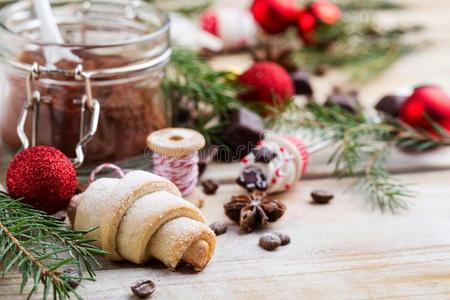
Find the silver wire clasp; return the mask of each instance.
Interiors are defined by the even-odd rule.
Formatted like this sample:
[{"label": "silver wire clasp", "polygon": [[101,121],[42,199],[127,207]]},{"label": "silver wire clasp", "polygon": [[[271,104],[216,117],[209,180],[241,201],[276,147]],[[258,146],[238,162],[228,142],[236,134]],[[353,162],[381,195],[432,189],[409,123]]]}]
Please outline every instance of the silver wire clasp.
[{"label": "silver wire clasp", "polygon": [[[81,166],[85,158],[83,148],[92,138],[95,134],[97,130],[100,111],[100,106],[99,101],[93,98],[91,84],[91,78],[90,74],[83,72],[83,66],[78,64],[74,71],[69,73],[64,73],[67,75],[73,75],[76,81],[84,81],[85,91],[84,95],[79,103],[81,107],[80,124],[80,139],[75,148],[76,157],[71,159],[74,166],[77,167]],[[48,74],[53,73],[62,73],[54,70],[49,70],[41,66],[35,62],[31,67],[26,79],[26,94],[27,98],[22,109],[17,127],[17,132],[22,145],[22,149],[26,149],[31,145],[25,131],[25,125],[29,111],[32,112],[32,123],[31,146],[35,146],[37,142],[38,127],[39,121],[39,107],[41,102],[41,96],[39,91],[34,88],[34,84],[44,73]],[[86,109],[91,112],[90,125],[86,133],[85,126]]]}]

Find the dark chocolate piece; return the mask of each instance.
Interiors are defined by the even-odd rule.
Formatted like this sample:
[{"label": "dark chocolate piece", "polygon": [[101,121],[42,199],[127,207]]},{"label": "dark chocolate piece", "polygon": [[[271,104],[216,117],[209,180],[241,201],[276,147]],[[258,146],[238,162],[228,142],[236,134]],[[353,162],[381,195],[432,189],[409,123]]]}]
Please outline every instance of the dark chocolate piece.
[{"label": "dark chocolate piece", "polygon": [[399,116],[401,108],[403,104],[406,99],[406,97],[399,96],[395,95],[388,95],[384,97],[376,104],[375,109],[380,112],[382,112],[395,118]]},{"label": "dark chocolate piece", "polygon": [[261,140],[261,136],[265,129],[263,120],[259,115],[247,109],[242,108],[238,110],[231,112],[228,123],[222,131],[222,139],[226,146],[228,146],[230,151],[226,153],[219,151],[216,159],[223,161],[229,161],[238,160],[250,153],[251,149],[255,147],[257,141]]}]

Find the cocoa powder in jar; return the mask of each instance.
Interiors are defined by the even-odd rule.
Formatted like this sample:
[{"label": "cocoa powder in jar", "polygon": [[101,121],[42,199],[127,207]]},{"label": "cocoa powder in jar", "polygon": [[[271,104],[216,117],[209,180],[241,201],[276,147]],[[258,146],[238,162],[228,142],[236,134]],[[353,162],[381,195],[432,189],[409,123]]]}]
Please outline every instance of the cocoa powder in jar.
[{"label": "cocoa powder in jar", "polygon": [[[100,102],[100,117],[97,131],[94,137],[85,147],[85,165],[93,165],[103,162],[120,161],[144,153],[146,146],[146,138],[148,134],[155,130],[167,127],[166,105],[160,91],[160,85],[162,77],[162,71],[128,74],[100,80],[92,79],[92,91],[94,98]],[[84,83],[61,74],[56,76],[44,76],[39,80],[34,82],[34,89],[39,90],[44,104],[40,104],[40,112],[38,138],[38,144],[55,146],[71,158],[75,156],[75,147],[80,139],[80,101],[85,92]],[[16,127],[23,104],[26,99],[26,74],[19,74],[13,70],[5,71],[9,84],[9,92],[4,105],[5,113],[0,120],[0,126],[2,138],[5,144],[14,151],[20,148],[21,144],[16,132]],[[82,59],[83,70],[88,70],[112,68],[123,66],[130,64],[124,57],[117,55],[99,55],[85,51],[73,51],[76,55]],[[44,56],[39,52],[24,52],[19,60],[30,65],[35,62],[45,66]],[[68,70],[74,69],[78,63],[65,60],[61,60],[55,65],[59,68]],[[25,125],[27,136],[31,137],[31,113]],[[90,114],[87,114],[85,120],[85,130],[89,129]]]}]

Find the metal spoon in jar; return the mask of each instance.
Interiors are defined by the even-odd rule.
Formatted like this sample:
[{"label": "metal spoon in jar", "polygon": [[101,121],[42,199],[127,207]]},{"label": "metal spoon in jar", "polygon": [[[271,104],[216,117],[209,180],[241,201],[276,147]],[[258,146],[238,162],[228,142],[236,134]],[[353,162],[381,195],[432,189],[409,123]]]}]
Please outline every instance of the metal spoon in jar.
[{"label": "metal spoon in jar", "polygon": [[64,40],[60,32],[53,15],[51,6],[49,0],[33,0],[34,9],[37,16],[40,21],[41,25],[40,27],[41,39],[44,42],[55,44],[51,46],[46,47],[44,51],[44,55],[46,59],[47,65],[53,65],[59,61],[65,59],[76,62],[81,62],[81,59],[70,51],[71,50],[55,45],[57,44],[63,44]]}]

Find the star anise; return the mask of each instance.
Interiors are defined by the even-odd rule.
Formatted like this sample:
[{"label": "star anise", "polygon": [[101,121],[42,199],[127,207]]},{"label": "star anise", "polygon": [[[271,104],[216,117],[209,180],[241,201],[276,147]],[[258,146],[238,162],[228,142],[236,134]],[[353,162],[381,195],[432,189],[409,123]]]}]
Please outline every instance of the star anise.
[{"label": "star anise", "polygon": [[257,228],[268,224],[268,222],[274,222],[280,218],[284,214],[286,207],[284,204],[277,200],[269,198],[265,192],[255,191],[250,194],[237,196],[233,196],[230,202],[226,203],[224,206],[225,214],[232,220],[239,223],[241,229],[247,233],[252,231]]}]

